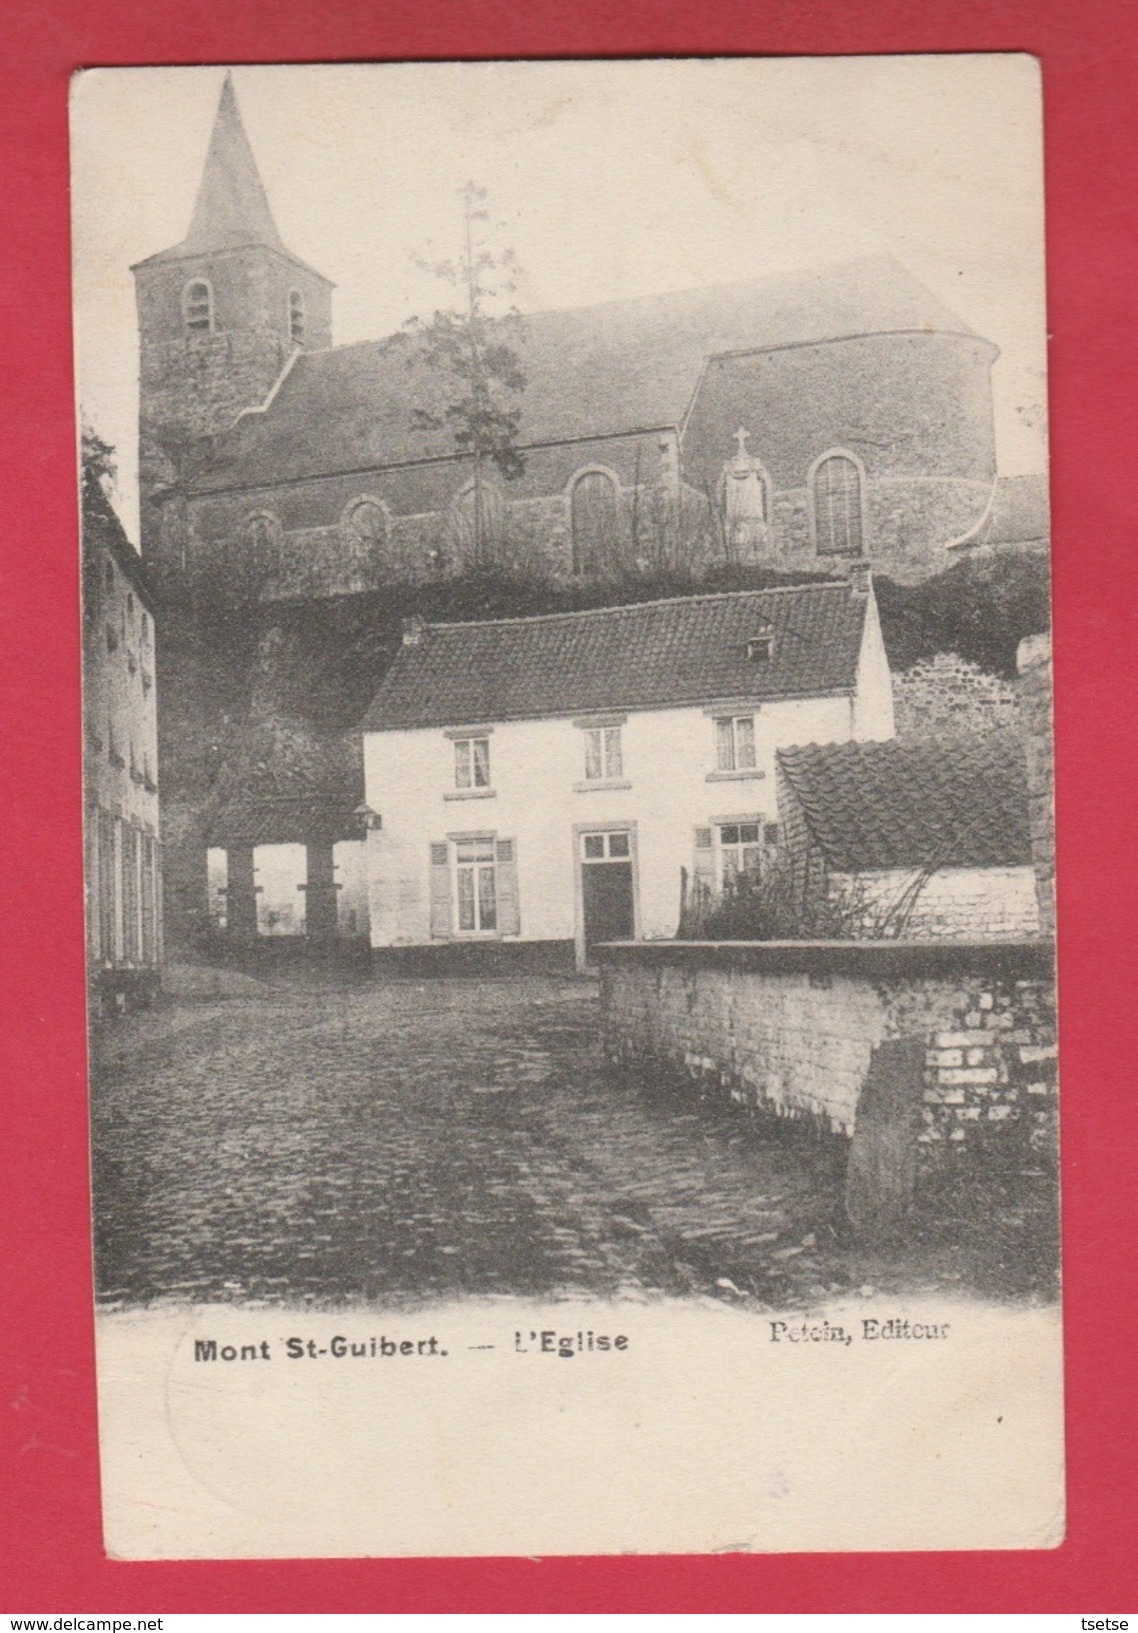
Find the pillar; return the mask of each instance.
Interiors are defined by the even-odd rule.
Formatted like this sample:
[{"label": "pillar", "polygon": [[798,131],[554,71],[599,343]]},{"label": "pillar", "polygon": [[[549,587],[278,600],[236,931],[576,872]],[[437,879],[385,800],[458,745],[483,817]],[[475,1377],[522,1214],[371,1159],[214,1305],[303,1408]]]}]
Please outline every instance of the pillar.
[{"label": "pillar", "polygon": [[315,940],[327,940],[335,938],[337,931],[337,895],[334,872],[333,847],[329,842],[310,843],[307,848],[306,928],[309,938]]},{"label": "pillar", "polygon": [[227,932],[232,938],[245,941],[255,940],[257,933],[256,897],[254,883],[253,847],[249,846],[236,846],[228,848],[227,911]]}]

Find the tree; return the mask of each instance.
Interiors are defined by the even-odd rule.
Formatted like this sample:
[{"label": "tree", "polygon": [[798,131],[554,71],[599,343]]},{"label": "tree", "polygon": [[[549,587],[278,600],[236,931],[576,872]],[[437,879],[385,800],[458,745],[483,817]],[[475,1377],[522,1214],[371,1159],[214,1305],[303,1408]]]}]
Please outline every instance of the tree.
[{"label": "tree", "polygon": [[488,466],[492,465],[509,481],[521,473],[524,463],[516,444],[521,415],[519,400],[527,382],[517,348],[521,338],[521,318],[515,306],[504,306],[516,288],[517,262],[512,249],[493,251],[486,240],[490,218],[486,190],[469,181],[460,191],[463,209],[463,247],[457,261],[418,262],[451,288],[459,299],[453,307],[437,310],[428,322],[413,318],[404,329],[415,348],[410,362],[427,372],[434,400],[413,409],[412,428],[424,431],[449,431],[456,448],[473,460],[473,547],[475,564],[484,565],[491,507],[486,489]]},{"label": "tree", "polygon": [[104,501],[108,498],[107,489],[113,486],[117,472],[116,453],[114,447],[104,439],[88,424],[84,423],[81,430],[81,476],[84,501],[90,500],[99,494]]}]

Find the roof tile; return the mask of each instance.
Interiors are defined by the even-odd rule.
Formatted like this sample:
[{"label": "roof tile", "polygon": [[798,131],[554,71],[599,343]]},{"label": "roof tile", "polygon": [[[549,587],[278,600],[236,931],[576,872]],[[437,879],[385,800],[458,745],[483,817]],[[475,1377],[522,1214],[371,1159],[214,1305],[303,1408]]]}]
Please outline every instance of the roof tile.
[{"label": "roof tile", "polygon": [[[652,709],[741,697],[757,701],[847,693],[855,684],[868,598],[845,583],[822,584],[692,597],[524,619],[427,626],[419,645],[403,646],[382,683],[362,726],[367,731],[440,727],[614,709]],[[748,638],[773,631],[773,649],[768,659],[747,658]]]},{"label": "roof tile", "polygon": [[923,739],[788,748],[778,752],[778,767],[796,796],[807,825],[830,866],[840,872],[895,868],[1016,866],[1031,863],[1025,757],[1022,739],[1013,729],[978,735],[948,735]]}]

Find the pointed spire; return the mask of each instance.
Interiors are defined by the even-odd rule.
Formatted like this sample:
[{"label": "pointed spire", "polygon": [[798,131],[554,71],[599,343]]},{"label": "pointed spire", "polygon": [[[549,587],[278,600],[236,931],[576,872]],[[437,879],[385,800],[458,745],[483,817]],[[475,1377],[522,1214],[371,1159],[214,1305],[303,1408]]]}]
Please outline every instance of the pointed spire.
[{"label": "pointed spire", "polygon": [[254,243],[284,249],[239,111],[231,75],[226,73],[200,185],[189,230],[180,248],[182,253],[202,253]]}]

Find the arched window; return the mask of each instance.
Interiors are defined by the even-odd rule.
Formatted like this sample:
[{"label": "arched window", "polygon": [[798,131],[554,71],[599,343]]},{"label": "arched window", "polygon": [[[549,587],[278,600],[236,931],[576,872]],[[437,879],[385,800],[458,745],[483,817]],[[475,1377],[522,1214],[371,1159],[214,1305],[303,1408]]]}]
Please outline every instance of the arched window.
[{"label": "arched window", "polygon": [[448,518],[448,542],[450,554],[463,564],[479,566],[497,559],[505,537],[506,506],[502,491],[497,481],[484,473],[478,483],[471,482],[459,492],[451,506]]},{"label": "arched window", "polygon": [[852,456],[837,451],[823,456],[812,469],[810,486],[815,548],[819,554],[862,554],[864,549],[862,468]]},{"label": "arched window", "polygon": [[211,285],[205,280],[195,280],[187,284],[183,292],[183,312],[186,330],[192,333],[212,332],[214,325],[213,296]]},{"label": "arched window", "polygon": [[280,527],[276,517],[266,511],[252,513],[246,518],[242,528],[242,537],[245,548],[246,567],[259,571],[266,571],[275,564],[276,548],[280,533]]},{"label": "arched window", "polygon": [[291,341],[298,346],[303,344],[305,336],[305,322],[306,318],[304,297],[300,291],[295,289],[290,292],[289,299],[289,331]]},{"label": "arched window", "polygon": [[389,516],[386,508],[380,501],[368,496],[352,501],[344,515],[342,524],[345,535],[350,544],[365,550],[379,548],[386,544],[389,532]]},{"label": "arched window", "polygon": [[618,564],[623,545],[623,533],[617,481],[611,472],[599,468],[581,472],[573,480],[570,492],[570,510],[572,553],[572,571],[575,575],[590,574]]}]

